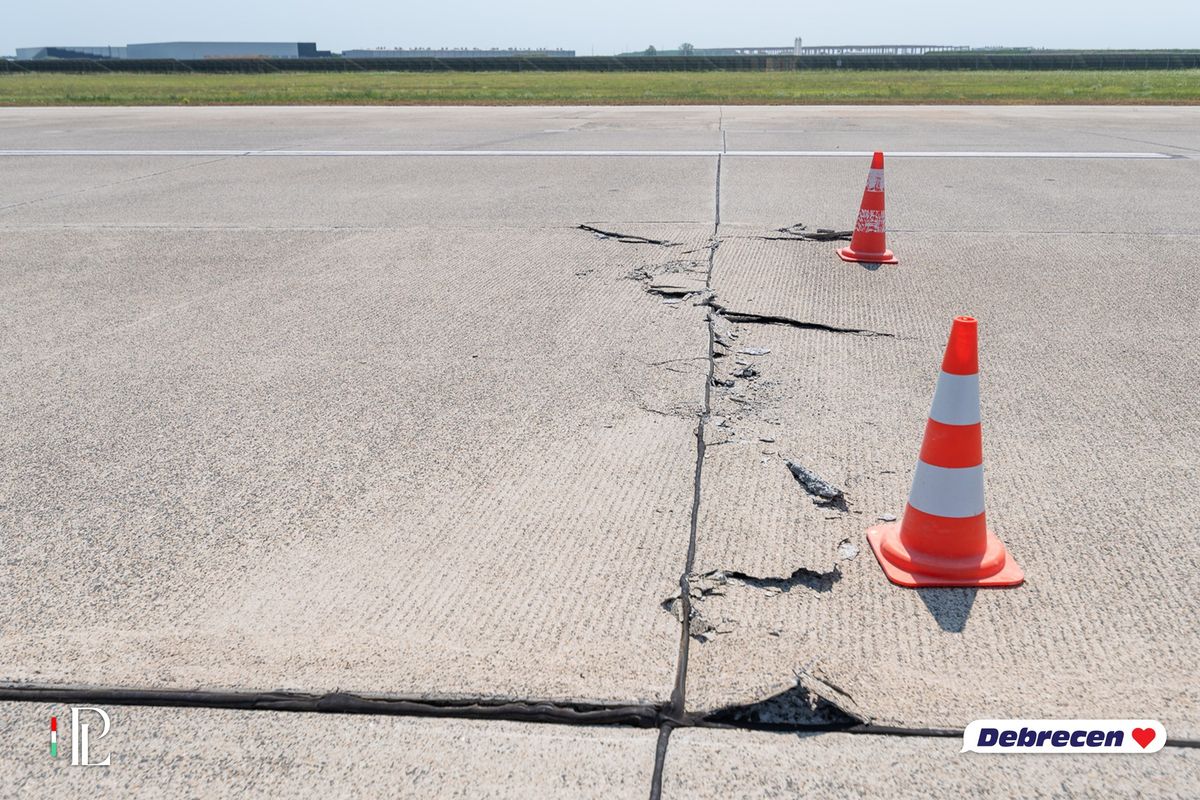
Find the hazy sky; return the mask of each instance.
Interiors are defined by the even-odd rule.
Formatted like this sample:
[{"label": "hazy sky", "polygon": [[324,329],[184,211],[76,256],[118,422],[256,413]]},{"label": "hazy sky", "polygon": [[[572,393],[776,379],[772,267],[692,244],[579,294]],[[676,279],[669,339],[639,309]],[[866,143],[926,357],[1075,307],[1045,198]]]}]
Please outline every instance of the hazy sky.
[{"label": "hazy sky", "polygon": [[937,1],[916,4],[882,0],[814,3],[779,0],[669,0],[611,0],[577,5],[561,0],[478,0],[406,3],[375,0],[258,0],[117,0],[111,3],[94,0],[0,0],[0,53],[12,54],[17,46],[72,45],[122,45],[132,42],[191,40],[315,41],[321,49],[335,50],[381,46],[563,47],[585,53],[608,54],[654,46],[668,50],[687,40],[698,47],[788,45],[798,35],[808,44],[947,44],[1087,48],[1200,48],[1200,0],[1049,0]]}]

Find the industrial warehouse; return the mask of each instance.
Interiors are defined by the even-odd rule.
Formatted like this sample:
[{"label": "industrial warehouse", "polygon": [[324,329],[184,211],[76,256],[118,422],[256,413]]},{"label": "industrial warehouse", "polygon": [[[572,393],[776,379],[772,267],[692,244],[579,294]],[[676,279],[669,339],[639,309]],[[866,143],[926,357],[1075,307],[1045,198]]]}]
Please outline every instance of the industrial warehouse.
[{"label": "industrial warehouse", "polygon": [[383,48],[346,50],[339,54],[317,49],[315,42],[161,42],[155,43],[130,44],[123,46],[45,46],[16,48],[16,58],[22,60],[71,59],[188,60],[254,58],[260,59],[345,58],[483,58],[513,56],[532,57],[573,57],[577,54],[572,50],[536,48]]},{"label": "industrial warehouse", "polygon": [[[266,59],[335,58],[339,57],[353,59],[436,58],[440,59],[514,57],[557,58],[575,58],[576,50],[557,48],[467,48],[383,47],[345,50],[339,53],[318,49],[314,42],[162,42],[107,46],[68,46],[64,45],[16,48],[16,58],[20,60],[71,59],[126,59],[133,60],[164,59],[185,60],[253,58]],[[798,36],[790,46],[694,48],[689,45],[681,50],[648,50],[620,54],[624,56],[660,55],[689,55],[709,57],[744,56],[885,55],[922,55],[928,53],[965,52],[972,49],[965,46],[939,45],[864,45],[804,46]]]}]

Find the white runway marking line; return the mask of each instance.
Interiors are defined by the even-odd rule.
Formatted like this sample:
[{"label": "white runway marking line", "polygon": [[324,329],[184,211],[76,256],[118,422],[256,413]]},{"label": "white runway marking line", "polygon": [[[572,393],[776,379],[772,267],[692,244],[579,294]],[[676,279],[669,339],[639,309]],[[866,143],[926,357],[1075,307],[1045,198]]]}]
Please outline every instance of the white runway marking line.
[{"label": "white runway marking line", "polygon": [[[728,157],[786,158],[859,158],[872,156],[871,151],[847,151],[733,150],[726,152],[718,150],[270,150],[256,149],[212,150],[92,150],[0,149],[0,156],[109,157],[131,156],[144,157],[698,157],[713,157],[719,154]],[[956,151],[887,151],[888,158],[954,158],[983,159],[998,158],[1027,159],[1179,159],[1191,156],[1153,152]]]}]

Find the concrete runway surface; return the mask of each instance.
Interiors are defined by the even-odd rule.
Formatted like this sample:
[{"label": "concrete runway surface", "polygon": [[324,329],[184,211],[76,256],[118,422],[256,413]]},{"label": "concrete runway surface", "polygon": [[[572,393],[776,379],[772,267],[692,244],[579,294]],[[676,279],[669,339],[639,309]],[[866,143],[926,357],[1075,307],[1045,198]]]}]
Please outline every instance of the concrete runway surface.
[{"label": "concrete runway surface", "polygon": [[[1198,385],[1200,108],[674,107],[668,108],[384,108],[0,109],[0,540],[4,541],[0,613],[0,797],[104,789],[121,796],[289,794],[728,798],[790,795],[1196,797],[1200,792],[1199,411]],[[862,532],[904,506],[951,316],[979,317],[988,520],[1028,577],[1017,590],[905,590],[887,583]],[[960,755],[962,727],[978,718],[1161,719],[1171,742],[1154,756]],[[886,150],[889,243],[902,263],[870,270],[835,258],[840,243],[788,240],[779,227],[851,228],[873,148]],[[110,769],[76,770],[47,757],[48,716],[65,719],[73,703],[110,711]],[[846,491],[846,510],[817,507],[787,469],[788,457]],[[689,575],[692,618],[686,632],[678,616],[680,574]]]}]

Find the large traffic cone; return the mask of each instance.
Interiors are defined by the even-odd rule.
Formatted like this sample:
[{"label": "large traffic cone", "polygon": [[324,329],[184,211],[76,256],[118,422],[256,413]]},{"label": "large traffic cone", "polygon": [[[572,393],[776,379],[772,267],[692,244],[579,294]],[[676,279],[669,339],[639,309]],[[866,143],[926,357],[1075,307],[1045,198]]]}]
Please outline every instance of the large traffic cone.
[{"label": "large traffic cone", "polygon": [[1023,571],[1008,554],[1002,542],[986,526],[985,516],[978,372],[977,323],[974,318],[959,315],[953,322],[907,504],[901,522],[874,526],[867,531],[867,538],[888,579],[906,587],[991,587],[1019,585],[1024,580]]},{"label": "large traffic cone", "polygon": [[895,264],[899,262],[886,246],[883,153],[875,151],[851,241],[849,247],[839,249],[837,253],[844,261]]}]

